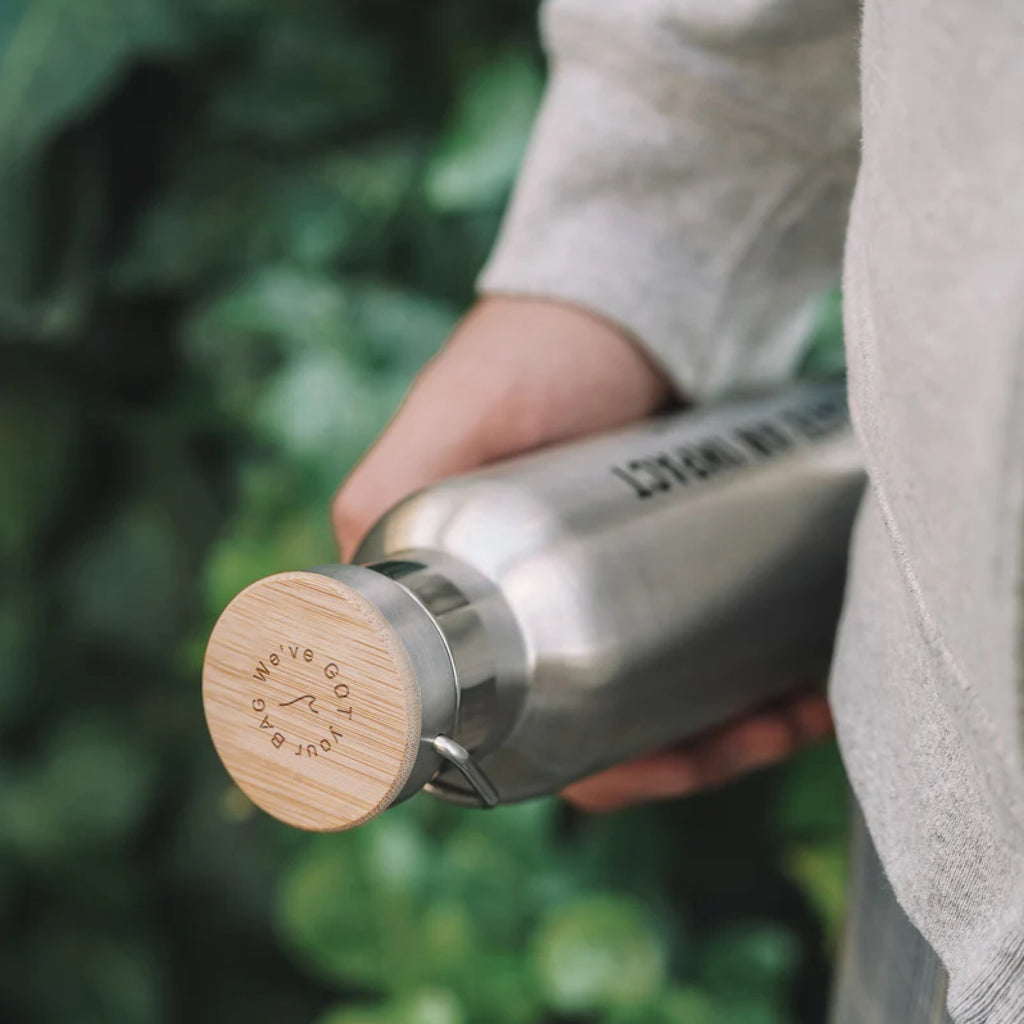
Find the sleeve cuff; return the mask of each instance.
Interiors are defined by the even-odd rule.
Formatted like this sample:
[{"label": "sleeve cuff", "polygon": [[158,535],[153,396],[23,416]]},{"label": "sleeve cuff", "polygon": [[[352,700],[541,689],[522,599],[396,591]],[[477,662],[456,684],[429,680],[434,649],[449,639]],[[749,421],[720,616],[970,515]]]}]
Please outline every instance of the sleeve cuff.
[{"label": "sleeve cuff", "polygon": [[481,294],[511,294],[550,298],[584,307],[623,327],[664,371],[678,393],[694,400],[791,375],[810,330],[819,293],[838,279],[842,239],[856,164],[856,152],[844,153],[812,166],[757,125],[724,123],[655,105],[620,81],[575,61],[556,64],[500,236],[477,282]]}]

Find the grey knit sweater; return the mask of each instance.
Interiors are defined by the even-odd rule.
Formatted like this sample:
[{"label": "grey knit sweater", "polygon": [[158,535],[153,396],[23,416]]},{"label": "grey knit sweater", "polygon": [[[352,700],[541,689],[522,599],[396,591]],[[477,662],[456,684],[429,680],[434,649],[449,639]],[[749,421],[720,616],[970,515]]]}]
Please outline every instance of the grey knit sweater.
[{"label": "grey knit sweater", "polygon": [[851,577],[830,688],[844,760],[885,867],[903,908],[939,954],[950,974],[949,1009],[957,1023],[1020,1024],[1024,1019],[1024,384],[1024,4],[1010,0],[866,0],[863,11],[848,0],[551,0],[542,21],[552,69],[547,95],[498,244],[480,280],[481,291],[552,296],[590,308],[623,325],[658,361],[684,396],[701,399],[740,385],[789,375],[807,331],[812,299],[843,270],[851,404],[872,480],[853,545]]}]

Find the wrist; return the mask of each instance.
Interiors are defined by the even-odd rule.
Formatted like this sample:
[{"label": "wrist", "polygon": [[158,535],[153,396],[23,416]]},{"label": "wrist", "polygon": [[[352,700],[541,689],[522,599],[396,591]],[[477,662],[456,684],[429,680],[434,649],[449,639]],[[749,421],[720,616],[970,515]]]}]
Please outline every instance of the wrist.
[{"label": "wrist", "polygon": [[[493,444],[487,460],[619,426],[650,415],[671,399],[670,382],[626,330],[583,308],[556,300],[497,295],[484,298],[465,317],[447,349],[443,372],[449,383],[458,372],[504,421],[498,430],[491,418],[484,433]],[[470,404],[481,406],[479,397]]]}]

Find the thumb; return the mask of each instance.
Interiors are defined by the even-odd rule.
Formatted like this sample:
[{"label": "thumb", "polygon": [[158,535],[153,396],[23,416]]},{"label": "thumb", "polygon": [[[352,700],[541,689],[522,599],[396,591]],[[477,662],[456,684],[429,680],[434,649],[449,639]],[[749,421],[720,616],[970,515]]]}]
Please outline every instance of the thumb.
[{"label": "thumb", "polygon": [[466,317],[443,350],[425,367],[389,425],[341,486],[332,505],[332,522],[342,559],[349,560],[374,523],[399,500],[436,481],[530,449],[624,424],[652,413],[668,396],[668,383],[641,350],[619,328],[581,309],[544,300],[491,298],[479,303]]},{"label": "thumb", "polygon": [[349,561],[370,529],[385,512],[414,491],[445,478],[477,467],[485,461],[479,431],[471,427],[474,410],[452,402],[445,380],[429,373],[418,380],[385,430],[345,480],[333,500],[331,515],[333,529],[342,560]]}]

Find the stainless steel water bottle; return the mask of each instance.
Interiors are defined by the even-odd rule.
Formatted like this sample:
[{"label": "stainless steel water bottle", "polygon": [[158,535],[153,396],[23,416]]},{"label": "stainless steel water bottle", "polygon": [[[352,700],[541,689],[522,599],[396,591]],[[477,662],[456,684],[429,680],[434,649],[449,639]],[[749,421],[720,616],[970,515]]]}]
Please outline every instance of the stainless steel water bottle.
[{"label": "stainless steel water bottle", "polygon": [[841,381],[799,384],[782,393],[702,407],[512,460],[426,488],[388,512],[362,544],[354,563],[279,574],[254,583],[231,602],[213,630],[204,665],[204,704],[214,744],[239,786],[266,811],[296,826],[318,830],[351,828],[421,789],[465,804],[494,805],[552,792],[585,775],[706,728],[826,671],[840,606],[848,540],[864,481],[859,451],[850,428]]}]

